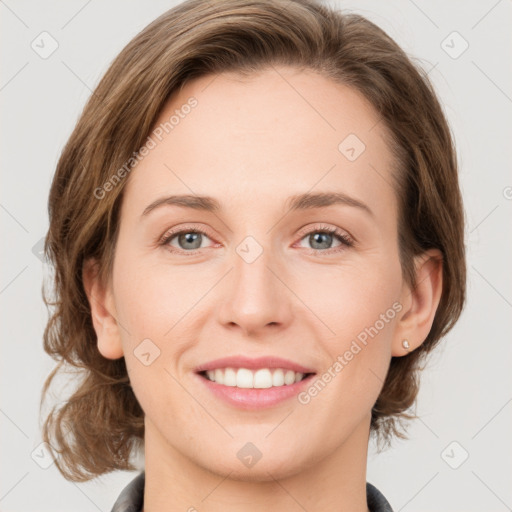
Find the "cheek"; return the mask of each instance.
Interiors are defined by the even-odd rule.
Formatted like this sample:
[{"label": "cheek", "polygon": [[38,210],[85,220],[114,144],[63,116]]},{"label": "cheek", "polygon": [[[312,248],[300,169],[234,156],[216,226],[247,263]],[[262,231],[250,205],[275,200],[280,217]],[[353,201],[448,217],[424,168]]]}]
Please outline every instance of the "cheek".
[{"label": "cheek", "polygon": [[184,333],[184,328],[193,316],[193,306],[201,295],[201,283],[194,282],[193,272],[185,272],[181,269],[151,265],[143,266],[132,260],[125,258],[119,262],[114,272],[116,301],[116,309],[119,323],[124,327],[120,330],[127,369],[134,392],[144,411],[154,418],[160,414],[171,427],[175,417],[166,416],[166,411],[181,410],[187,418],[194,414],[193,405],[184,394],[181,387],[177,382],[181,377],[178,366],[182,353],[190,346]]},{"label": "cheek", "polygon": [[[175,379],[180,379],[186,369],[181,366],[182,356],[196,341],[204,304],[198,303],[211,287],[211,280],[204,272],[200,273],[189,266],[179,266],[167,264],[142,264],[143,257],[130,259],[125,257],[118,261],[114,271],[114,286],[116,298],[116,310],[118,321],[122,325],[121,334],[127,368],[135,392],[144,409],[151,410],[152,404],[156,407],[158,398],[172,401],[176,397],[171,391],[177,386]],[[191,329],[197,329],[193,334],[189,335]]]},{"label": "cheek", "polygon": [[[393,305],[399,298],[402,286],[401,269],[398,259],[374,257],[363,262],[355,261],[348,264],[330,265],[313,272],[297,272],[294,284],[294,289],[308,308],[317,318],[318,332],[323,333],[323,339],[328,338],[340,343],[357,336],[361,332],[378,322],[379,329],[386,335],[391,331],[392,321],[385,322],[386,328],[382,329],[380,319]],[[393,320],[396,311],[392,309],[384,320]]]},{"label": "cheek", "polygon": [[318,348],[326,355],[327,363],[320,378],[325,377],[329,390],[324,395],[325,399],[340,400],[346,406],[332,411],[335,415],[340,410],[364,411],[363,403],[370,407],[377,398],[384,381],[391,357],[391,348],[397,317],[402,308],[399,301],[402,282],[400,263],[396,260],[374,258],[370,264],[363,267],[344,268],[334,272],[331,268],[326,275],[318,275],[309,283],[317,292],[310,292],[308,304],[322,321],[317,330],[321,334]]},{"label": "cheek", "polygon": [[120,321],[125,324],[132,337],[137,338],[143,337],[161,339],[165,337],[188,313],[201,296],[207,292],[209,283],[204,277],[204,273],[200,274],[190,267],[156,264],[145,265],[139,262],[125,258],[118,266],[114,272],[115,276],[116,309]]}]

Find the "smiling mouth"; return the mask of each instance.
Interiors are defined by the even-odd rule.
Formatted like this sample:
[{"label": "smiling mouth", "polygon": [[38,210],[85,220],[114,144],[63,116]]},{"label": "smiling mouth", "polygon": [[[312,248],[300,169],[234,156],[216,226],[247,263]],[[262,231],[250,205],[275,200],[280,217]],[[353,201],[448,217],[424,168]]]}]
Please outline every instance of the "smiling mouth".
[{"label": "smiling mouth", "polygon": [[197,372],[200,376],[212,382],[225,386],[247,389],[264,389],[287,386],[300,382],[316,374],[314,373],[302,373],[291,370],[280,368],[264,368],[256,370],[252,370],[245,368],[236,368],[229,367],[212,370],[208,370]]}]

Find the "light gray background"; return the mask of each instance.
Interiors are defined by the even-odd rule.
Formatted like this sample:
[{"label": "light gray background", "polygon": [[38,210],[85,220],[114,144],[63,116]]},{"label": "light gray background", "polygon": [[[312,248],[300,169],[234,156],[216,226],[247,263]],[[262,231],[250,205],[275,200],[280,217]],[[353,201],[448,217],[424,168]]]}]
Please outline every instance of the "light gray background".
[{"label": "light gray background", "polygon": [[[365,15],[386,30],[409,54],[419,59],[437,88],[456,139],[467,218],[469,284],[467,308],[455,329],[449,334],[423,374],[417,412],[422,418],[410,426],[410,438],[377,456],[371,443],[367,478],[385,494],[396,511],[512,511],[511,373],[511,323],[512,293],[510,265],[512,249],[510,226],[512,179],[510,172],[512,137],[512,61],[511,0],[454,1],[368,0],[330,3]],[[41,298],[41,283],[48,270],[35,254],[48,226],[46,208],[49,185],[60,153],[77,120],[84,103],[114,57],[148,23],[178,2],[130,0],[30,1],[0,0],[2,59],[0,79],[2,181],[0,203],[2,254],[0,284],[1,338],[2,342],[0,420],[1,435],[0,510],[6,512],[110,511],[115,498],[136,473],[118,472],[81,485],[65,481],[53,464],[44,470],[35,462],[41,443],[38,413],[41,385],[54,363],[42,350],[42,334],[48,316]],[[30,45],[45,30],[59,43],[56,51],[44,60]],[[470,457],[457,469],[451,468],[462,460],[466,451]],[[464,47],[462,38],[470,45],[464,53],[453,58]]]}]

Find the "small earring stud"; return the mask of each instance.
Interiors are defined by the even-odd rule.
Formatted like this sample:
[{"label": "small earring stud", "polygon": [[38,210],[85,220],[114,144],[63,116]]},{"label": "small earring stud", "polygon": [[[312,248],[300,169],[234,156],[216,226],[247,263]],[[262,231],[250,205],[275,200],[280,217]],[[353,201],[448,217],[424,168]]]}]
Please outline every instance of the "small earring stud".
[{"label": "small earring stud", "polygon": [[410,345],[407,339],[404,339],[402,342],[402,344],[405,350],[409,350],[410,346]]}]

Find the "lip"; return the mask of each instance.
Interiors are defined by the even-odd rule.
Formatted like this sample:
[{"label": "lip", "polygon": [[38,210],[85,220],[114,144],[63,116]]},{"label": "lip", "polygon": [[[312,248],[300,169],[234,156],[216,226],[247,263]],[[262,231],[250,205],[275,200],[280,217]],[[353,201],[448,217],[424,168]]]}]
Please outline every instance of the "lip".
[{"label": "lip", "polygon": [[309,385],[315,374],[312,374],[300,381],[292,384],[267,388],[242,388],[227,386],[212,381],[197,372],[197,376],[210,392],[211,392],[226,403],[239,409],[251,410],[269,408],[277,405],[284,401],[297,395],[304,387]]},{"label": "lip", "polygon": [[243,368],[251,369],[251,370],[263,368],[281,368],[287,370],[292,370],[299,373],[316,373],[314,369],[308,368],[292,361],[275,356],[264,356],[256,358],[250,358],[245,356],[237,355],[214,360],[199,366],[195,369],[196,373],[208,370],[214,370],[220,368],[224,368],[231,367],[236,369]]}]

